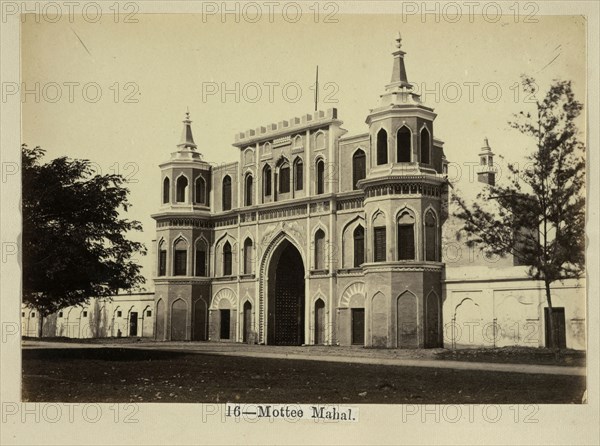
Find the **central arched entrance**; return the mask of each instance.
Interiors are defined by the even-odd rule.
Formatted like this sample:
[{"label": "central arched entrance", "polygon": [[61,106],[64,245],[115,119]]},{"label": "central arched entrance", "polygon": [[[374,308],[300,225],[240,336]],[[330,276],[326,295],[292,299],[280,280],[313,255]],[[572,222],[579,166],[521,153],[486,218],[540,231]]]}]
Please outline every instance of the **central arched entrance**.
[{"label": "central arched entrance", "polygon": [[285,239],[277,248],[273,254],[268,269],[268,321],[267,344],[274,345],[300,345],[304,344],[305,284],[304,280],[305,272],[302,258],[296,247]]}]

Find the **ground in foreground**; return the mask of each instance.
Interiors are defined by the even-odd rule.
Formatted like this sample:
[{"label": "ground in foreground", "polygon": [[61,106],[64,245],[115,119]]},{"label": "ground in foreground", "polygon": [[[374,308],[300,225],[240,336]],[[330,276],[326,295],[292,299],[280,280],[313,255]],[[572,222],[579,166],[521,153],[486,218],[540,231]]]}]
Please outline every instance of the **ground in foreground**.
[{"label": "ground in foreground", "polygon": [[585,377],[556,375],[504,373],[482,371],[335,363],[311,361],[224,356],[159,350],[107,348],[23,349],[23,401],[98,402],[173,402],[340,403],[459,404],[489,403],[502,404],[539,403],[580,403],[585,389]]}]

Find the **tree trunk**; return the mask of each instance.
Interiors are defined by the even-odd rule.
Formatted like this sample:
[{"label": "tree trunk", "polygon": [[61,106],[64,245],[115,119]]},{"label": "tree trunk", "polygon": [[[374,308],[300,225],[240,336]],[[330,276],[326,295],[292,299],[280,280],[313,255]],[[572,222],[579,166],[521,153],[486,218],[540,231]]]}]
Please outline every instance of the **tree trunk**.
[{"label": "tree trunk", "polygon": [[554,349],[555,353],[555,359],[558,360],[559,358],[559,351],[558,340],[556,339],[554,323],[553,316],[553,311],[551,294],[550,283],[547,279],[544,280],[545,284],[546,297],[548,308],[548,326],[550,333],[549,337],[550,343],[549,348]]},{"label": "tree trunk", "polygon": [[42,313],[38,311],[39,316],[36,329],[37,335],[38,339],[39,338],[43,337],[43,325],[44,317],[43,313]]}]

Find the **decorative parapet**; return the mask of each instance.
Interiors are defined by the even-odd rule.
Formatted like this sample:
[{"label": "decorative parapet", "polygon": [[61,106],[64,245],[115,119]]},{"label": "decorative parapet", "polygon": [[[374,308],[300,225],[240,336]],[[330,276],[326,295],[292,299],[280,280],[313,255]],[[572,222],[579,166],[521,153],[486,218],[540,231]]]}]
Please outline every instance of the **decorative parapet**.
[{"label": "decorative parapet", "polygon": [[[273,147],[275,148],[283,146],[288,145],[291,143],[291,136],[289,135],[283,137],[277,138],[273,141]],[[283,121],[286,122],[288,121]]]},{"label": "decorative parapet", "polygon": [[352,268],[342,268],[337,270],[337,275],[340,276],[363,276],[364,272],[362,268],[360,267],[354,267]]},{"label": "decorative parapet", "polygon": [[445,264],[441,262],[425,261],[414,261],[394,261],[370,263],[366,263],[362,264],[363,271],[367,273],[382,272],[440,272],[444,270]]},{"label": "decorative parapet", "polygon": [[238,277],[239,276],[232,275],[230,276],[225,276],[213,277],[212,280],[214,282],[236,282]]},{"label": "decorative parapet", "polygon": [[158,229],[164,229],[178,227],[194,227],[206,229],[211,229],[214,227],[214,223],[208,218],[182,217],[175,217],[167,215],[165,216],[158,214],[154,214],[151,216],[157,220],[157,225],[156,225]]},{"label": "decorative parapet", "polygon": [[[273,123],[266,126],[261,126],[254,129],[249,129],[244,132],[240,132],[235,135],[235,141],[233,145],[239,147],[244,147],[255,142],[268,139],[277,139],[287,134],[304,130],[308,128],[327,124],[337,120],[337,108],[332,108],[325,111],[317,111],[311,114],[306,114],[300,117],[295,117],[288,120],[281,121],[277,124]],[[286,142],[289,143],[289,138]]]},{"label": "decorative parapet", "polygon": [[238,221],[238,215],[235,215],[224,218],[215,219],[214,223],[214,227],[216,228],[229,226],[233,226],[237,225]]},{"label": "decorative parapet", "polygon": [[364,188],[366,189],[365,196],[367,198],[389,195],[402,195],[406,196],[411,195],[420,195],[435,198],[439,198],[441,195],[441,188],[437,185],[424,184],[419,182],[401,182],[397,179],[389,184],[383,184],[369,185]]},{"label": "decorative parapet", "polygon": [[351,198],[348,199],[338,200],[336,204],[336,210],[340,211],[349,210],[359,209],[363,208],[364,202],[364,197],[363,196],[359,197]]},{"label": "decorative parapet", "polygon": [[329,212],[331,206],[329,200],[325,200],[327,201],[322,201],[310,203],[310,214]]},{"label": "decorative parapet", "polygon": [[240,213],[240,223],[244,223],[255,222],[256,220],[256,212],[248,212],[246,213]]},{"label": "decorative parapet", "polygon": [[312,269],[314,270],[310,270],[310,276],[313,277],[324,277],[329,275],[330,273],[329,269]]},{"label": "decorative parapet", "polygon": [[294,206],[288,207],[279,207],[271,209],[261,210],[258,213],[258,217],[260,221],[270,220],[274,219],[283,218],[288,218],[297,217],[302,215],[306,215],[307,211],[306,204]]}]

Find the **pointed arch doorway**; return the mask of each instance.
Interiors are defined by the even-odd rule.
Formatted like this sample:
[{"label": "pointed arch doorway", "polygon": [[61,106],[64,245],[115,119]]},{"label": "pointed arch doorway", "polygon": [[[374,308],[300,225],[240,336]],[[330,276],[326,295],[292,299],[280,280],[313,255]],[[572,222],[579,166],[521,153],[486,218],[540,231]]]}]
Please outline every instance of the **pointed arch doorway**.
[{"label": "pointed arch doorway", "polygon": [[267,311],[268,315],[267,324],[267,345],[303,345],[305,337],[305,270],[301,254],[295,246],[287,240],[283,240],[273,253],[268,266],[268,300]]}]

